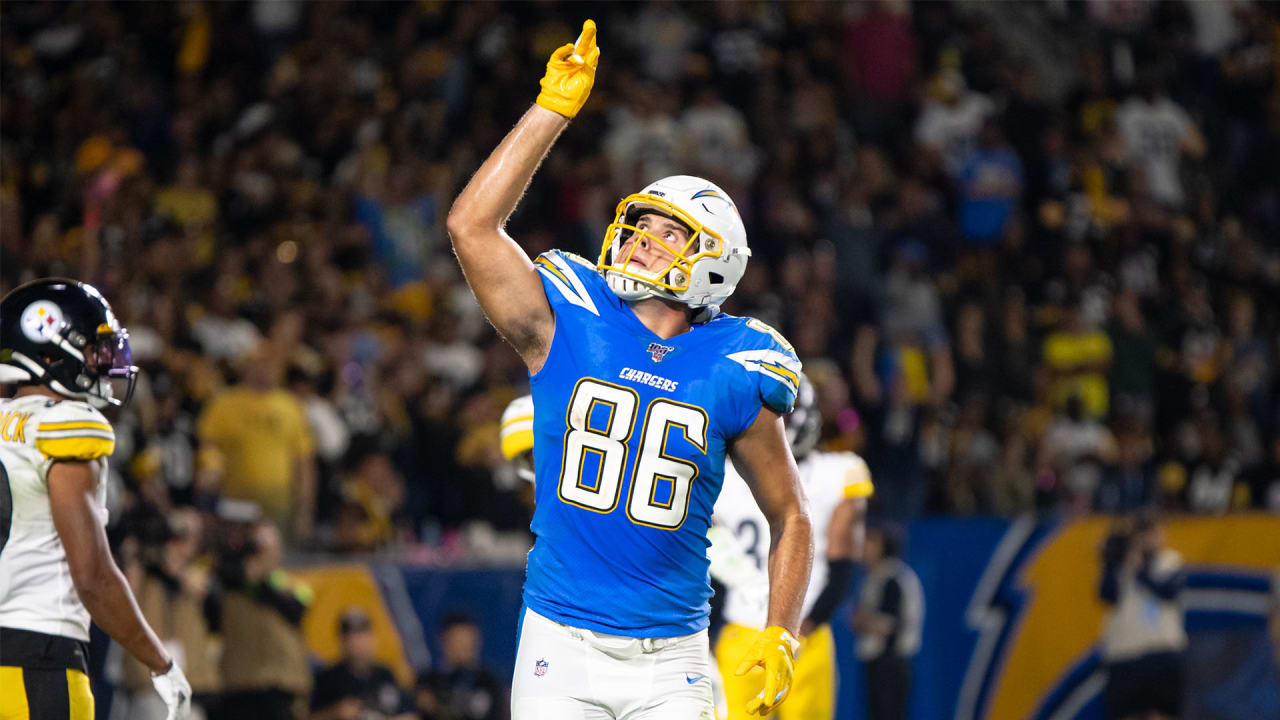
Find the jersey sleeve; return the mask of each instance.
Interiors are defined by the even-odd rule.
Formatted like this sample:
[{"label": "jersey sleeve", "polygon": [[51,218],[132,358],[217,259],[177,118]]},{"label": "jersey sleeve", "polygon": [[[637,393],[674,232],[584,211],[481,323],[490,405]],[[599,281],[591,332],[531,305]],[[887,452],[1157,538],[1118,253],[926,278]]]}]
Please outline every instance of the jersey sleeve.
[{"label": "jersey sleeve", "polygon": [[780,414],[789,413],[793,408],[798,389],[801,364],[789,342],[774,328],[754,318],[747,318],[743,325],[743,349],[731,353],[727,356],[744,369],[748,379],[748,386],[752,391],[758,404],[753,403],[752,420],[757,412],[760,404]]},{"label": "jersey sleeve", "polygon": [[842,497],[847,498],[866,498],[871,496],[874,492],[871,474],[868,466],[864,459],[855,453],[842,454]]},{"label": "jersey sleeve", "polygon": [[592,263],[577,255],[557,250],[551,250],[538,256],[534,262],[541,278],[546,296],[554,312],[576,309],[600,316],[608,303],[608,298],[604,293],[610,292]]},{"label": "jersey sleeve", "polygon": [[36,427],[35,443],[38,451],[51,460],[77,460],[86,461],[110,456],[114,450],[115,438],[112,426],[100,412],[85,403],[69,401],[63,401],[54,405],[42,414]]}]

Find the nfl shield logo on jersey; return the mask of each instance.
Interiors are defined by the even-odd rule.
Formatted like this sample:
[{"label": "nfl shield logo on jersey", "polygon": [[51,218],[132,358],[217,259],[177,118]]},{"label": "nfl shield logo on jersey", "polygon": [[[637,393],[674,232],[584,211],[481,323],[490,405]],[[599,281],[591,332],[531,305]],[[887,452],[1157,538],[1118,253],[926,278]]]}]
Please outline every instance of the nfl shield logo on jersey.
[{"label": "nfl shield logo on jersey", "polygon": [[646,350],[651,356],[654,362],[661,362],[665,355],[674,349],[673,347],[662,345],[656,342],[651,342]]},{"label": "nfl shield logo on jersey", "polygon": [[544,659],[538,659],[535,663],[535,668],[534,672],[535,676],[540,677],[544,676],[548,672],[549,663]]}]

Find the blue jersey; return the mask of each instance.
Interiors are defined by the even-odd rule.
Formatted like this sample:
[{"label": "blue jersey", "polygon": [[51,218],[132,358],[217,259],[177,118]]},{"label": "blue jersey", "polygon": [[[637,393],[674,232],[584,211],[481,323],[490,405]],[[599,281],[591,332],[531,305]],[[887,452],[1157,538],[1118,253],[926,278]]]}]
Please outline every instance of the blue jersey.
[{"label": "blue jersey", "polygon": [[723,479],[726,445],[754,421],[764,405],[781,414],[792,409],[800,366],[789,344],[773,329],[757,320],[721,314],[679,336],[664,340],[647,329],[587,260],[554,250],[537,257],[536,265],[555,316],[554,338],[544,365],[531,379],[534,407],[536,506],[531,528],[537,538],[529,556],[524,598],[526,605],[540,614],[572,626],[631,637],[669,637],[694,633],[708,626],[710,594],[706,534]]}]

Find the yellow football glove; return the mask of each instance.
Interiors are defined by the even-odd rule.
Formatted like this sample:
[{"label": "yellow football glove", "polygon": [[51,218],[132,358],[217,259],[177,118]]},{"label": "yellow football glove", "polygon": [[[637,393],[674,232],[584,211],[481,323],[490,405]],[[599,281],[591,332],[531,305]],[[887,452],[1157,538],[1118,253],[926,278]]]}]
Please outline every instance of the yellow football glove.
[{"label": "yellow football glove", "polygon": [[565,44],[553,52],[547,64],[547,71],[540,83],[542,89],[536,100],[537,104],[571,119],[576,115],[585,103],[591,91],[600,54],[596,41],[596,25],[589,19],[584,22],[582,31],[575,44]]},{"label": "yellow football glove", "polygon": [[785,700],[789,693],[793,676],[795,656],[800,644],[785,628],[772,625],[760,633],[753,645],[736,668],[735,675],[743,676],[757,666],[763,666],[765,674],[765,684],[762,692],[747,702],[746,711],[750,714],[767,715]]}]

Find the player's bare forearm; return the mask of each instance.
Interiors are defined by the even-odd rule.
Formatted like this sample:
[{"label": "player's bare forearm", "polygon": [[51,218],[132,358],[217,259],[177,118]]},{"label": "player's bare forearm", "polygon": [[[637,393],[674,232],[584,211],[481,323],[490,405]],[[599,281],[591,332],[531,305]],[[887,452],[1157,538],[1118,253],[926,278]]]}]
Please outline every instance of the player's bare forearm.
[{"label": "player's bare forearm", "polygon": [[781,415],[763,407],[753,424],[734,440],[731,448],[735,466],[746,481],[770,527],[771,541],[769,560],[770,591],[768,626],[782,626],[794,635],[798,634],[804,594],[808,585],[813,555],[812,527],[798,472],[787,443]]},{"label": "player's bare forearm", "polygon": [[[560,134],[569,123],[568,118],[534,104],[522,117],[484,162],[454,202],[447,220],[450,231],[483,230],[500,230],[514,210],[539,166]],[[466,240],[470,237],[464,233],[463,238],[455,238]]]},{"label": "player's bare forearm", "polygon": [[78,596],[95,623],[132,655],[154,672],[160,674],[167,671],[171,661],[160,641],[142,615],[122,573],[108,557],[109,568],[105,567],[95,574],[95,580],[83,584],[76,582]]},{"label": "player's bare forearm", "polygon": [[94,495],[99,475],[98,462],[56,462],[48,472],[49,495],[54,524],[65,550],[74,585],[81,600],[94,622],[129,652],[154,672],[163,673],[169,668],[170,660],[161,643],[144,618],[124,577],[111,556],[105,530],[94,512]]},{"label": "player's bare forearm", "polygon": [[810,519],[802,505],[799,504],[779,521],[770,520],[771,542],[769,558],[770,593],[767,625],[783,627],[798,637],[804,596],[808,587],[813,554],[812,527]]},{"label": "player's bare forearm", "polygon": [[527,254],[504,230],[505,222],[514,210],[541,162],[569,121],[565,117],[534,104],[485,161],[455,201],[446,220],[454,250],[467,281],[492,324],[514,347],[533,372],[540,368],[554,331],[554,318],[533,264]]}]

